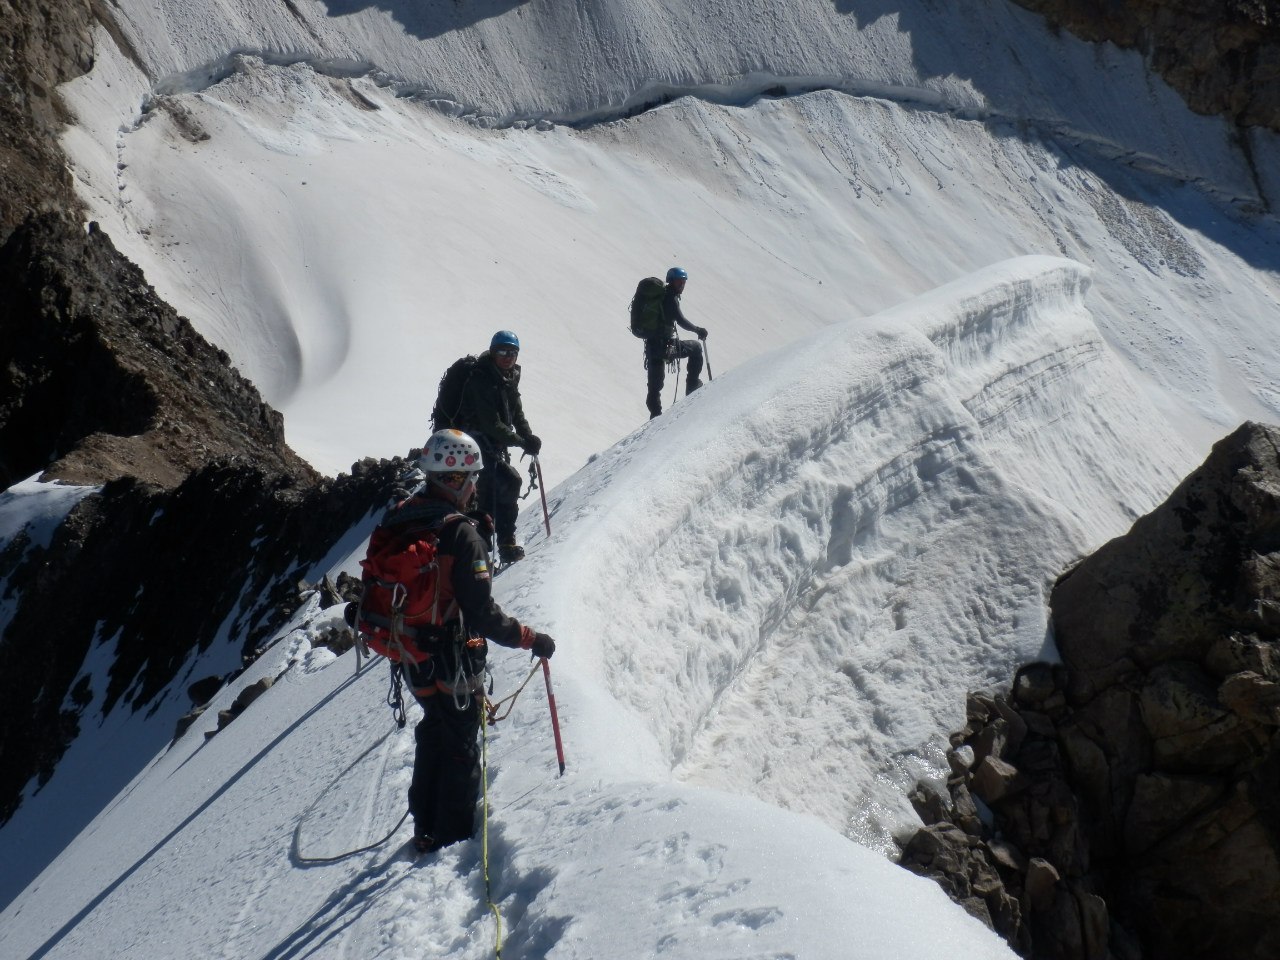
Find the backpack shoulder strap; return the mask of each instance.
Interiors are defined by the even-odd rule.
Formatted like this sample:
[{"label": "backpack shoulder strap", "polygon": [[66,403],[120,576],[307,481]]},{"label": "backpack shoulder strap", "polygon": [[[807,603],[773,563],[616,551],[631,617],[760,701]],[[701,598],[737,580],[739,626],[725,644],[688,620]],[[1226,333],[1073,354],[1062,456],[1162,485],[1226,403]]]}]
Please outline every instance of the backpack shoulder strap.
[{"label": "backpack shoulder strap", "polygon": [[401,536],[411,532],[437,534],[446,522],[453,516],[453,512],[442,512],[440,502],[417,497],[413,497],[388,509],[379,524]]}]

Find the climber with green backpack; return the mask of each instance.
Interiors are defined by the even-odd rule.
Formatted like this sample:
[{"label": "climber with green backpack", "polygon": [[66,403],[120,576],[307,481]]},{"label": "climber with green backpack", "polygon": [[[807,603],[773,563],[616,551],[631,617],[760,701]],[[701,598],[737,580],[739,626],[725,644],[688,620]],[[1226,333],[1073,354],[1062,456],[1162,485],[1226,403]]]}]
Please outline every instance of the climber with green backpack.
[{"label": "climber with green backpack", "polygon": [[686,395],[702,387],[703,349],[699,342],[679,339],[676,334],[676,325],[696,334],[700,342],[708,336],[707,329],[692,324],[683,314],[679,301],[689,275],[682,267],[672,267],[667,271],[665,283],[656,277],[649,277],[639,283],[630,308],[630,327],[633,334],[644,340],[644,364],[647,371],[647,392],[646,403],[651,419],[662,413],[661,393],[664,387],[667,364],[672,364],[678,371],[678,361],[687,359]]}]

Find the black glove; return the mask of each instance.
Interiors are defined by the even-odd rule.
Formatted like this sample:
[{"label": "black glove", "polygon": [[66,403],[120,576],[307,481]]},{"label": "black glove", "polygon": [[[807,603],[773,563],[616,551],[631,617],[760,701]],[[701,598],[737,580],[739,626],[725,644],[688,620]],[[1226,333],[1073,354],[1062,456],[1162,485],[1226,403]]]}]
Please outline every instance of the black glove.
[{"label": "black glove", "polygon": [[536,633],[533,643],[530,648],[533,656],[541,658],[549,658],[555,653],[555,641],[549,635],[542,633]]},{"label": "black glove", "polygon": [[708,331],[704,328],[700,327],[696,327],[694,331],[700,340],[705,340],[708,335]]},{"label": "black glove", "polygon": [[531,434],[524,438],[523,448],[527,453],[533,456],[537,456],[541,448],[542,442],[538,436]]}]

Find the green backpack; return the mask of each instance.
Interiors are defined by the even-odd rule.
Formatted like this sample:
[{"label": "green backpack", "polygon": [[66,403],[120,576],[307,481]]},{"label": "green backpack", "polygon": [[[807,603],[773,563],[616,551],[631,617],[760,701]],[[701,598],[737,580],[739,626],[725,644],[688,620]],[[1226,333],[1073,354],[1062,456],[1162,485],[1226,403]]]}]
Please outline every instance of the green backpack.
[{"label": "green backpack", "polygon": [[665,282],[656,277],[649,277],[640,281],[630,304],[630,331],[637,337],[645,339],[661,335],[664,329],[663,300],[665,289]]},{"label": "green backpack", "polygon": [[436,401],[432,410],[431,419],[433,431],[450,428],[458,428],[464,389],[478,363],[478,358],[472,354],[459,359],[449,366],[440,379]]}]

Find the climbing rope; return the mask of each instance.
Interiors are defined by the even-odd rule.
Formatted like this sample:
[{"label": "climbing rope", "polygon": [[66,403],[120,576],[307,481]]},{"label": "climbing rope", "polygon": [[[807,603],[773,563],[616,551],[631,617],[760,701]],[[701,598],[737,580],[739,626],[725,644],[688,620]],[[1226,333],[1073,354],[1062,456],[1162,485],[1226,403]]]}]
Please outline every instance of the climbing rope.
[{"label": "climbing rope", "polygon": [[[677,352],[674,357],[668,360],[668,372],[674,372],[673,383],[674,381],[673,396],[672,403],[674,404],[678,397],[680,378],[680,362],[681,358]],[[669,352],[674,349],[674,342],[667,347]]]},{"label": "climbing rope", "polygon": [[[295,858],[299,863],[310,864],[320,864],[337,862],[355,855],[371,851],[385,844],[397,833],[409,816],[407,810],[388,834],[380,839],[365,846],[327,857],[310,857],[297,853]],[[296,851],[299,840],[299,834],[302,824],[302,819],[295,829],[294,843]]]},{"label": "climbing rope", "polygon": [[487,731],[488,723],[482,723],[482,757],[481,761],[482,773],[483,816],[482,847],[483,872],[487,905],[495,917],[495,958],[501,960],[502,940],[502,918],[498,906],[493,902],[489,868],[489,816]]},{"label": "climbing rope", "polygon": [[[481,686],[479,692],[480,701],[479,705],[483,712],[481,766],[482,778],[482,865],[486,904],[495,918],[495,959],[501,960],[503,941],[502,915],[499,906],[494,902],[490,873],[489,840],[490,803],[488,785],[488,727],[496,724],[510,715],[517,699],[543,664],[543,660],[537,660],[521,684],[510,694],[496,701],[491,700]],[[328,857],[307,857],[297,852],[302,821],[295,827],[294,842],[296,862],[304,864],[319,864],[336,862],[377,848],[389,841],[410,816],[407,810],[386,836],[368,845]],[[393,661],[387,700],[399,727],[404,727],[404,707],[401,689],[403,670],[400,664]],[[525,799],[534,790],[530,790],[513,801],[517,803]],[[463,657],[459,657],[459,667],[461,671]],[[309,810],[302,816],[304,821]]]},{"label": "climbing rope", "polygon": [[[482,753],[481,757],[482,779],[482,856],[486,903],[495,918],[495,958],[501,960],[502,940],[502,918],[499,908],[493,900],[489,866],[489,833],[490,805],[488,789],[488,728],[509,716],[519,695],[528,684],[539,668],[541,661],[537,661],[524,680],[514,692],[495,702],[486,695],[482,697],[482,706],[484,713],[484,721],[481,725],[482,735]],[[498,713],[503,704],[508,704],[506,710]]]},{"label": "climbing rope", "polygon": [[[539,668],[539,663],[535,661],[534,665],[525,679],[513,693],[495,702],[485,696],[484,703],[487,725],[493,725],[509,716],[513,709],[516,699],[528,684]],[[498,711],[501,706],[509,700],[510,704],[505,711],[499,715]]]}]

